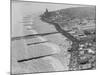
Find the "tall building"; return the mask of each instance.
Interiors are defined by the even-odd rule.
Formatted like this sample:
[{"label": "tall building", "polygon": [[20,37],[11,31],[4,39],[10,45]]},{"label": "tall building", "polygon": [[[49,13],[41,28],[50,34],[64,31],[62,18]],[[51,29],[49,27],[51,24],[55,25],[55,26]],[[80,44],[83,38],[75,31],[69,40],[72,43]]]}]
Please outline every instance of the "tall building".
[{"label": "tall building", "polygon": [[44,16],[47,17],[49,12],[48,11],[47,7],[45,13],[44,11]]},{"label": "tall building", "polygon": [[46,7],[46,13],[48,13],[48,9]]}]

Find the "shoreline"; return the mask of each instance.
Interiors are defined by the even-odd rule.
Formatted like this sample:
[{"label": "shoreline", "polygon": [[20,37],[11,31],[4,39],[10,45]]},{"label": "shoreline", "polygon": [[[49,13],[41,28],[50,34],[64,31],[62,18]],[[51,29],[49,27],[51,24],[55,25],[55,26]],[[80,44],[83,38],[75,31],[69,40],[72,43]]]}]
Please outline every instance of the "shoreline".
[{"label": "shoreline", "polygon": [[[67,33],[65,30],[61,29],[61,28],[58,23],[55,23],[51,21],[50,23],[50,19],[48,22],[48,19],[47,21],[45,17],[41,16],[40,15],[41,18],[40,19],[45,22],[48,23],[52,24],[53,26],[54,24],[55,29],[65,37],[72,41],[72,45],[70,46],[72,46],[70,51],[68,51],[70,54],[71,55],[70,59],[69,63],[70,62],[69,66],[69,70],[75,70],[73,69],[78,70],[79,70],[78,59],[80,58],[78,57],[79,53],[78,49],[79,47],[79,40],[78,40],[71,35],[69,34],[71,33]],[[74,63],[74,61],[75,61],[75,62]],[[75,67],[74,68],[74,66],[75,66]]]}]

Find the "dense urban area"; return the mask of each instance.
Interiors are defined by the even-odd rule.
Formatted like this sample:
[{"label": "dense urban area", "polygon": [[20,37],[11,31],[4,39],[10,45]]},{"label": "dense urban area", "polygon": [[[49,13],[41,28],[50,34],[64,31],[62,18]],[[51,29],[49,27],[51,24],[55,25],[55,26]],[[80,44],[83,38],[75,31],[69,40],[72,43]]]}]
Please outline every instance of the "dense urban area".
[{"label": "dense urban area", "polygon": [[[93,7],[89,8],[90,10],[90,12],[89,13],[85,11],[82,11],[82,6],[81,8],[79,7],[80,8],[64,9],[63,9],[55,11],[49,12],[48,8],[42,15],[40,15],[42,21],[49,23],[55,27],[57,31],[63,35],[63,36],[67,38],[65,39],[71,42],[71,44],[70,42],[71,47],[69,47],[68,51],[70,55],[69,71],[70,70],[84,70],[95,69],[96,67],[96,20],[95,13],[96,12],[92,12],[92,8],[95,11],[95,7]],[[83,7],[84,10],[88,10],[88,8],[89,7]],[[86,15],[82,15],[82,13],[86,13]],[[72,12],[75,10],[77,12]],[[79,10],[80,12],[77,11]]]}]

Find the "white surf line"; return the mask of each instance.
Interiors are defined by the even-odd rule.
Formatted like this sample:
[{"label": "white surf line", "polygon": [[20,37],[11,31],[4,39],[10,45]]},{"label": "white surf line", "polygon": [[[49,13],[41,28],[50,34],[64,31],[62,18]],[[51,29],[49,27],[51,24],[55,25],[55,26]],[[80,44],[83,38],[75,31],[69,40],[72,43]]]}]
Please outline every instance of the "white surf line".
[{"label": "white surf line", "polygon": [[65,70],[65,68],[63,64],[56,58],[51,56],[48,56],[41,59],[47,60],[48,60],[48,61],[52,66],[55,72],[56,71],[61,71]]},{"label": "white surf line", "polygon": [[32,28],[31,26],[30,26],[26,26],[28,31],[29,29],[31,32]]}]

